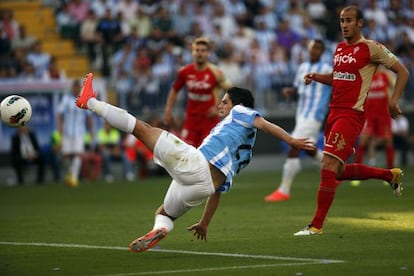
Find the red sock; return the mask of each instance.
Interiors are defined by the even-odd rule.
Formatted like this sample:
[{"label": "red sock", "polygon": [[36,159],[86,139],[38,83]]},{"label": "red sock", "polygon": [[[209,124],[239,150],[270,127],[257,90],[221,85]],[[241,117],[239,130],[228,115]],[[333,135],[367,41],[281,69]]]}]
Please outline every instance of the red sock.
[{"label": "red sock", "polygon": [[388,145],[385,150],[386,150],[387,167],[388,168],[390,169],[394,167],[394,157],[395,151],[393,146],[392,145]]},{"label": "red sock", "polygon": [[373,167],[368,166],[363,164],[358,164],[355,163],[351,164],[347,164],[344,171],[341,176],[338,177],[338,180],[359,180],[376,179],[380,179],[386,181],[391,181],[391,180],[393,176],[390,170],[388,169],[384,169]]},{"label": "red sock", "polygon": [[317,200],[317,209],[311,224],[316,228],[321,229],[323,225],[325,218],[334,199],[337,185],[336,178],[336,174],[332,171],[321,169],[321,179],[320,186],[318,191]]},{"label": "red sock", "polygon": [[357,149],[355,157],[355,163],[362,163],[365,150],[365,146],[359,146]]}]

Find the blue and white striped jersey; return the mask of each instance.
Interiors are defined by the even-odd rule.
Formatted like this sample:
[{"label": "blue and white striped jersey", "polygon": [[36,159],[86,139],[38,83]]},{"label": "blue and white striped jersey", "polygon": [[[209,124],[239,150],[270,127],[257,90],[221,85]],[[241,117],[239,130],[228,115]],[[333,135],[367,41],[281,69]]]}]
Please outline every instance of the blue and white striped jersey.
[{"label": "blue and white striped jersey", "polygon": [[327,113],[331,94],[331,86],[314,81],[307,86],[304,81],[304,76],[308,73],[328,73],[332,72],[332,67],[328,64],[322,61],[315,63],[305,62],[299,65],[294,81],[294,85],[297,89],[299,98],[296,114],[296,120],[302,119],[314,119],[318,121],[323,121]]},{"label": "blue and white striped jersey", "polygon": [[253,125],[256,116],[262,116],[259,112],[241,105],[235,105],[227,116],[213,128],[208,136],[204,140],[199,149],[209,162],[218,169],[226,176],[227,180],[218,190],[223,192],[227,191],[231,188],[233,176],[239,173],[242,169],[248,165],[252,157],[252,149],[255,143],[257,130]]},{"label": "blue and white striped jersey", "polygon": [[63,95],[57,107],[57,113],[63,115],[63,136],[68,137],[85,137],[87,132],[86,125],[86,121],[87,117],[91,115],[90,111],[86,112],[83,110],[77,107],[75,103],[77,99],[70,93],[68,93]]}]

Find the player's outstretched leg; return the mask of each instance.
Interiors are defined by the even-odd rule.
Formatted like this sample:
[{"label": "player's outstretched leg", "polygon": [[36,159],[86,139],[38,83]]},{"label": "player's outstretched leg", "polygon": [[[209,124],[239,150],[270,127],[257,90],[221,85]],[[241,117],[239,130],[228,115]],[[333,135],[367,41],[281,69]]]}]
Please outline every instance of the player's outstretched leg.
[{"label": "player's outstretched leg", "polygon": [[168,234],[167,230],[164,228],[160,228],[158,229],[154,229],[145,235],[131,242],[129,246],[130,250],[131,251],[135,253],[142,252],[150,249],[153,247]]}]

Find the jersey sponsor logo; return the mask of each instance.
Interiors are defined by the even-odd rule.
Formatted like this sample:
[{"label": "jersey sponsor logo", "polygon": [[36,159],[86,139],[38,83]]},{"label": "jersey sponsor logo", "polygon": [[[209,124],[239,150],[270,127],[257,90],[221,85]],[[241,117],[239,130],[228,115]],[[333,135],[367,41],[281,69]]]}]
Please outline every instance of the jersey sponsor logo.
[{"label": "jersey sponsor logo", "polygon": [[340,54],[336,54],[334,57],[334,62],[335,66],[340,66],[342,64],[346,64],[357,63],[357,62],[356,58],[353,57],[351,53],[344,55]]},{"label": "jersey sponsor logo", "polygon": [[356,80],[356,75],[351,73],[346,72],[342,72],[334,71],[333,74],[333,79],[336,80],[354,81]]},{"label": "jersey sponsor logo", "polygon": [[207,82],[203,81],[192,80],[188,80],[186,83],[188,89],[193,90],[206,90],[211,89],[211,84]]}]

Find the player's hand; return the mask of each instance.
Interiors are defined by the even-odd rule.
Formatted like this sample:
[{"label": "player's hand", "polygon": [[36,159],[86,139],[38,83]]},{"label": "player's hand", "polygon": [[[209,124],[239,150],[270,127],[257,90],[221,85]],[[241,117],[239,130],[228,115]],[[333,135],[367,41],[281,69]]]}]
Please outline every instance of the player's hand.
[{"label": "player's hand", "polygon": [[304,81],[306,85],[309,85],[313,80],[314,75],[311,73],[309,73],[304,76]]},{"label": "player's hand", "polygon": [[170,126],[174,124],[174,118],[172,114],[173,113],[167,112],[165,112],[164,117],[164,123],[166,126]]},{"label": "player's hand", "polygon": [[197,223],[187,228],[187,230],[192,231],[194,231],[194,234],[192,234],[198,238],[196,239],[199,239],[207,241],[207,227],[202,225],[198,223]]},{"label": "player's hand", "polygon": [[315,150],[316,148],[316,147],[315,143],[307,138],[301,138],[299,139],[293,139],[293,141],[289,144],[294,148],[300,150]]},{"label": "player's hand", "polygon": [[395,119],[400,115],[402,114],[402,112],[399,106],[397,105],[399,104],[390,104],[389,107],[389,111],[392,118]]}]

